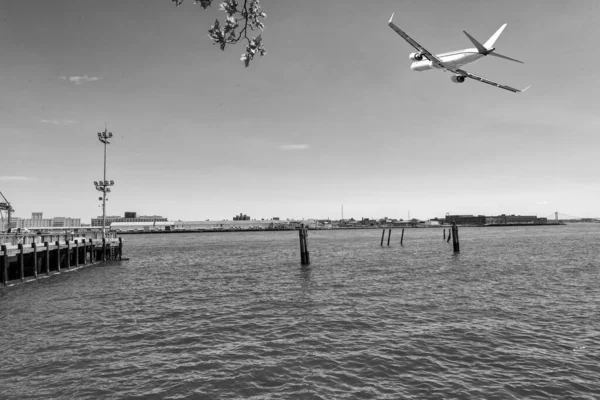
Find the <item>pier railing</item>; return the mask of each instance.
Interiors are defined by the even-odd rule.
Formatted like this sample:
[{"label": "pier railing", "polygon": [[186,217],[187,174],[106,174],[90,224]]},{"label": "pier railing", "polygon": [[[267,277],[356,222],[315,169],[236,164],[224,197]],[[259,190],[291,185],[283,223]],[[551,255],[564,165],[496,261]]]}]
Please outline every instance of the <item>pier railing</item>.
[{"label": "pier railing", "polygon": [[[77,238],[102,239],[102,231],[88,231],[86,232],[70,232],[58,233],[54,232],[46,233],[0,233],[0,243],[8,246],[21,244],[28,245],[35,243],[54,242],[58,241],[63,242]],[[117,236],[116,232],[106,232],[105,236],[107,240],[116,240]]]}]

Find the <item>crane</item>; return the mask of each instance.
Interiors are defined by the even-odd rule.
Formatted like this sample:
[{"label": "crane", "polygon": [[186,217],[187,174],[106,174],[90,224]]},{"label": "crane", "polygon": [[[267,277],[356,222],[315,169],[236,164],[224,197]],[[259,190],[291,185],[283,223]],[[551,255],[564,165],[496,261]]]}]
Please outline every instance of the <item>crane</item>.
[{"label": "crane", "polygon": [[14,210],[11,205],[1,191],[0,190],[0,195],[4,201],[5,202],[0,202],[0,219],[3,224],[4,220],[3,215],[2,216],[2,211],[6,211],[7,217],[6,230],[8,231],[10,228],[11,219],[11,215]]}]

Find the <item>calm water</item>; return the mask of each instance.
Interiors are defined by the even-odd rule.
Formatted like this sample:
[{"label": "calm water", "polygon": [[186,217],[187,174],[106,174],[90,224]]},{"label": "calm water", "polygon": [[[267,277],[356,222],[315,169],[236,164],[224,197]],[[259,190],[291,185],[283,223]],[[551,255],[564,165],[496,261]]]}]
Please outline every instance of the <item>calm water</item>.
[{"label": "calm water", "polygon": [[461,228],[461,253],[454,256],[440,229],[406,229],[403,248],[399,244],[400,230],[393,230],[391,247],[380,247],[381,230],[339,231],[309,231],[312,266],[300,267],[297,232],[146,235],[125,236],[127,262],[95,266],[0,291],[0,398],[89,398],[167,398],[342,399],[347,398],[580,399],[600,397],[600,224],[555,226],[555,227]]}]

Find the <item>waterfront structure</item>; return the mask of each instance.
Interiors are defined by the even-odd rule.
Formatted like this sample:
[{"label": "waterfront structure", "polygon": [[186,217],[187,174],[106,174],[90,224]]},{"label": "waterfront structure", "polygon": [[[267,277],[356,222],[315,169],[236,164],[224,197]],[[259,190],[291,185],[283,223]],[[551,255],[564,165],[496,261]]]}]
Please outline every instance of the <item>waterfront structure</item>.
[{"label": "waterfront structure", "polygon": [[101,239],[98,230],[86,232],[74,233],[49,233],[40,235],[35,233],[21,234],[5,234],[0,244],[0,283],[6,286],[36,280],[40,277],[46,277],[82,267],[91,263],[109,260],[122,260],[123,241],[114,234],[103,235]]},{"label": "waterfront structure", "polygon": [[149,232],[172,231],[196,231],[200,230],[204,231],[241,230],[258,230],[281,229],[295,229],[302,224],[312,229],[320,227],[316,220],[291,221],[271,220],[253,220],[191,221],[165,221],[152,222],[148,221],[144,222],[136,221],[125,221],[111,222],[110,227],[110,231],[123,232]]},{"label": "waterfront structure", "polygon": [[539,218],[535,216],[528,215],[530,216],[515,215],[513,214],[511,215],[502,214],[497,216],[492,216],[486,217],[486,224],[490,224],[494,225],[499,224],[503,225],[508,224],[534,224],[547,223],[547,218]]},{"label": "waterfront structure", "polygon": [[542,224],[547,223],[547,218],[538,218],[537,216],[527,215],[509,215],[504,214],[496,216],[488,216],[480,215],[476,216],[470,215],[447,215],[444,220],[444,223],[449,224],[455,223],[459,225],[499,225],[522,224]]}]

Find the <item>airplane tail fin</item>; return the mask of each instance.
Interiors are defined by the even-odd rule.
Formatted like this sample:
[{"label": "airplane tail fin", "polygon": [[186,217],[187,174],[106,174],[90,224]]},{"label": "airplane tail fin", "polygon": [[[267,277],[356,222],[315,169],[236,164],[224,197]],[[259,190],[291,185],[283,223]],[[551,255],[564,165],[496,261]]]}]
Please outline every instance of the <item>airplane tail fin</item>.
[{"label": "airplane tail fin", "polygon": [[501,54],[493,52],[495,51],[494,45],[496,41],[506,26],[508,24],[504,24],[482,45],[468,33],[465,31],[463,31],[475,46],[480,54],[486,55],[490,55],[501,58],[520,63],[525,63],[521,61]]},{"label": "airplane tail fin", "polygon": [[489,49],[487,48],[479,42],[467,32],[463,30],[463,31],[465,34],[475,46],[477,48],[478,52],[485,55],[486,54],[489,52]]},{"label": "airplane tail fin", "polygon": [[493,48],[496,41],[506,26],[508,24],[504,23],[498,30],[484,43],[484,47],[489,50]]}]

